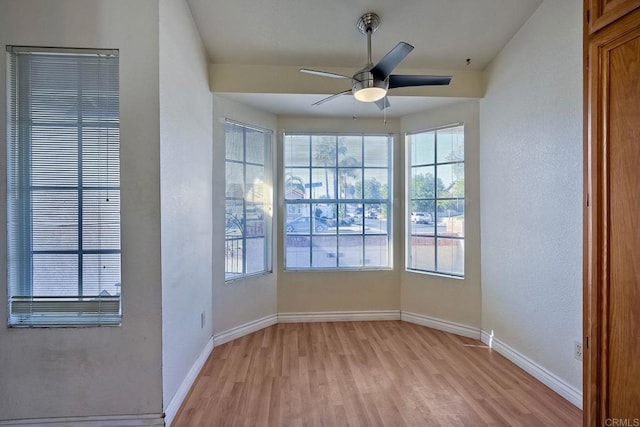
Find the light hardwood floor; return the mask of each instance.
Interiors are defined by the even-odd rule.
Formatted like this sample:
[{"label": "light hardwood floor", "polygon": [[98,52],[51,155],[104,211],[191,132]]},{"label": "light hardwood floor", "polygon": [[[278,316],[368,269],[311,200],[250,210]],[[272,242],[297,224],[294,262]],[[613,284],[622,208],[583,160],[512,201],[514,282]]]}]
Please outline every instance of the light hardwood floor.
[{"label": "light hardwood floor", "polygon": [[581,426],[582,412],[510,362],[478,341],[399,321],[278,324],[215,348],[174,420],[173,426],[501,426]]}]

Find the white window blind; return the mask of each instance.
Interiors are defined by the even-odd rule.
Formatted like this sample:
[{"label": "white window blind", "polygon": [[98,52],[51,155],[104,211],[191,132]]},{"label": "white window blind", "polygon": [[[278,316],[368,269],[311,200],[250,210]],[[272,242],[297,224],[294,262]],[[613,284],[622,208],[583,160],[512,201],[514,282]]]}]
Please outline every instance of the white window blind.
[{"label": "white window blind", "polygon": [[121,322],[119,130],[119,63],[118,50],[54,49],[8,47],[8,118],[7,122],[8,152],[7,184],[8,188],[8,272],[9,324],[15,326],[117,325]]}]

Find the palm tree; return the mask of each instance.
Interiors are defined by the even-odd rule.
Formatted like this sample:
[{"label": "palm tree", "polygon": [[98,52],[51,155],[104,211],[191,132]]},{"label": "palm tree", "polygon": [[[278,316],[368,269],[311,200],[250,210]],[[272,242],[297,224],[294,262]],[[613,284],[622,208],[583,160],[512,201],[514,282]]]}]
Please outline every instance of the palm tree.
[{"label": "palm tree", "polygon": [[316,146],[314,150],[314,159],[316,162],[325,166],[325,197],[329,199],[329,191],[328,166],[335,166],[338,155],[344,155],[348,150],[347,146],[341,141],[337,143],[335,137],[324,137]]},{"label": "palm tree", "polygon": [[346,198],[349,185],[348,178],[356,179],[358,177],[356,172],[357,168],[360,164],[359,160],[352,156],[343,158],[339,163],[340,168],[341,167],[339,175],[339,184],[340,196]]}]

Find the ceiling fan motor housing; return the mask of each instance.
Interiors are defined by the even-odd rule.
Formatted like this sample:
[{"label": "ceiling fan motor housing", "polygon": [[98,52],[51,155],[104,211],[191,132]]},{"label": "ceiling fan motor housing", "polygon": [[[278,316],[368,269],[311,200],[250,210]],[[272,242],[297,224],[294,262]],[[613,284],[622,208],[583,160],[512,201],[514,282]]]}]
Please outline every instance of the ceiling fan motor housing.
[{"label": "ceiling fan motor housing", "polygon": [[352,89],[353,94],[356,99],[363,102],[374,102],[383,98],[387,92],[389,84],[388,79],[381,80],[376,78],[369,70],[362,70],[354,75]]}]

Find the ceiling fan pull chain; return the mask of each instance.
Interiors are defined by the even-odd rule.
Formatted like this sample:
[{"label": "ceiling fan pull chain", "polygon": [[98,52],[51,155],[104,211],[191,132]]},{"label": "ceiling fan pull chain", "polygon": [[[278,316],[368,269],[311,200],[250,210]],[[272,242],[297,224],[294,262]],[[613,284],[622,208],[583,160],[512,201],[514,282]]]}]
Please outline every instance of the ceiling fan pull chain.
[{"label": "ceiling fan pull chain", "polygon": [[384,108],[383,111],[383,122],[386,126],[387,123],[386,114],[386,108]]}]

